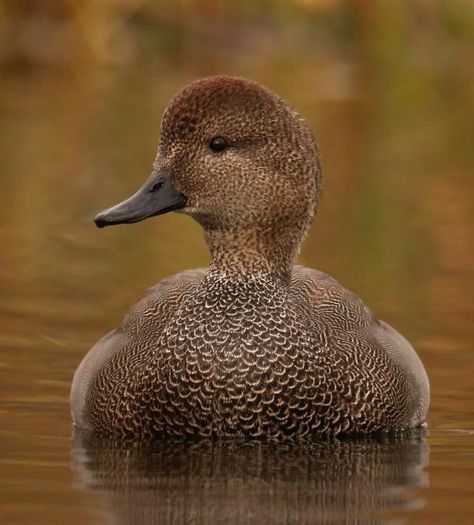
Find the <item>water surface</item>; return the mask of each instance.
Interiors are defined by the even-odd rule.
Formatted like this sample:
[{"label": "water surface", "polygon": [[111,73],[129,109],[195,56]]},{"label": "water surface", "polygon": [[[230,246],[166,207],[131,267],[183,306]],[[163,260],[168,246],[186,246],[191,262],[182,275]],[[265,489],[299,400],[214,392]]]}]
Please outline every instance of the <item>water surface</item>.
[{"label": "water surface", "polygon": [[175,214],[99,232],[90,221],[96,212],[133,192],[147,177],[158,139],[160,115],[172,93],[189,78],[208,72],[204,64],[192,71],[127,69],[93,72],[83,75],[42,72],[5,76],[0,88],[1,162],[0,258],[1,482],[0,496],[2,523],[9,524],[69,524],[110,523],[451,523],[474,523],[474,457],[473,252],[472,239],[473,195],[471,150],[465,101],[441,73],[423,78],[422,95],[408,98],[367,73],[371,65],[363,62],[338,70],[346,89],[336,97],[321,80],[338,65],[317,64],[305,88],[287,72],[244,65],[238,72],[262,81],[287,98],[306,115],[320,140],[326,177],[321,210],[299,257],[300,263],[326,271],[364,298],[371,308],[410,339],[425,363],[431,381],[432,398],[427,435],[417,433],[404,439],[274,446],[253,443],[169,444],[144,449],[131,444],[92,442],[72,434],[68,400],[72,372],[93,343],[116,324],[128,307],[161,278],[183,269],[208,264],[207,252],[199,227],[189,219]]}]

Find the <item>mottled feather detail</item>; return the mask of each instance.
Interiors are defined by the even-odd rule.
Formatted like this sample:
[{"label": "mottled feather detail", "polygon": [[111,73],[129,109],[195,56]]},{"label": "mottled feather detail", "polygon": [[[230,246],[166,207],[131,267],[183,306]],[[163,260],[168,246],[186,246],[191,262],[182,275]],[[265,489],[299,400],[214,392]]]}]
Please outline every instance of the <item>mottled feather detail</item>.
[{"label": "mottled feather detail", "polygon": [[[213,77],[193,83],[179,92],[165,112],[155,171],[165,173],[176,192],[187,197],[183,211],[201,223],[213,259],[209,268],[183,272],[160,282],[127,314],[118,328],[96,344],[75,373],[71,395],[72,414],[76,425],[102,433],[144,438],[163,437],[189,438],[235,436],[272,439],[309,437],[314,435],[400,430],[424,423],[429,401],[429,385],[423,366],[408,342],[388,325],[377,320],[361,300],[322,272],[294,265],[294,261],[315,211],[319,195],[321,176],[317,146],[305,121],[285,102],[257,84],[242,79]],[[227,148],[216,153],[208,147],[212,137],[224,137]]]},{"label": "mottled feather detail", "polygon": [[255,276],[251,279],[225,281],[202,269],[179,274],[160,283],[127,315],[119,329],[133,344],[118,351],[97,374],[87,411],[91,416],[91,427],[104,433],[156,437],[200,437],[241,436],[277,439],[315,435],[402,429],[412,425],[413,396],[401,370],[369,332],[377,321],[361,300],[323,273],[296,266],[288,290],[266,276]]}]

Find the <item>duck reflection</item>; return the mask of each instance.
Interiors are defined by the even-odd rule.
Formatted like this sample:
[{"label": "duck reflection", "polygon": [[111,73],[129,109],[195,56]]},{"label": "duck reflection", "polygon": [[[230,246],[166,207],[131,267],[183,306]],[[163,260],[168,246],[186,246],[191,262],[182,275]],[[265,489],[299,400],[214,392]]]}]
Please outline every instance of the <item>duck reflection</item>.
[{"label": "duck reflection", "polygon": [[73,464],[82,487],[103,492],[109,508],[110,523],[142,525],[147,524],[343,524],[372,524],[391,523],[386,516],[389,511],[407,511],[424,504],[410,489],[428,483],[423,469],[428,463],[429,449],[422,431],[395,438],[380,437],[355,441],[333,441],[325,443],[273,444],[231,441],[188,443],[161,443],[145,447],[130,443],[121,443],[75,434],[72,447]]}]

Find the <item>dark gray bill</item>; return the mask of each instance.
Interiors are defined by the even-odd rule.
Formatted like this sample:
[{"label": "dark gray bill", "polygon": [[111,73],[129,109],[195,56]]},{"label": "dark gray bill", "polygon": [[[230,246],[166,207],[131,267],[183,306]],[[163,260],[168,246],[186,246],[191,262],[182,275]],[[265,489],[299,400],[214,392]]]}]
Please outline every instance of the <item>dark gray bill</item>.
[{"label": "dark gray bill", "polygon": [[133,223],[141,221],[149,217],[162,214],[185,207],[186,201],[186,197],[174,188],[169,172],[163,171],[161,172],[153,172],[143,186],[132,196],[128,199],[118,204],[99,213],[95,218],[95,224],[100,228],[111,225],[126,223]]}]

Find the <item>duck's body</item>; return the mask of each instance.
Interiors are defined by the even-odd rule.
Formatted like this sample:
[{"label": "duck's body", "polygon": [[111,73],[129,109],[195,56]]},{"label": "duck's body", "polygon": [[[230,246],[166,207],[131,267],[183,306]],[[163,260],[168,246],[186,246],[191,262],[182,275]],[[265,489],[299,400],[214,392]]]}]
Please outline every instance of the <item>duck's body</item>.
[{"label": "duck's body", "polygon": [[[220,111],[228,98],[228,107],[239,103],[238,89],[244,89],[245,100],[253,91],[260,111],[270,104],[279,126],[294,125],[289,142],[290,150],[266,159],[258,149],[254,158],[248,157],[247,144],[264,149],[268,144],[242,140],[241,153],[236,146],[233,161],[239,177],[250,163],[252,179],[223,180],[210,192],[206,174],[186,180],[174,176],[172,187],[167,178],[158,188],[167,197],[159,211],[142,213],[145,217],[178,205],[180,194],[187,202],[178,206],[202,223],[213,259],[210,268],[186,271],[160,282],[125,316],[119,328],[99,341],[84,359],[74,377],[70,402],[76,426],[103,433],[141,437],[207,437],[236,436],[275,438],[347,433],[400,430],[420,425],[425,419],[429,401],[429,385],[422,363],[408,342],[388,325],[377,320],[360,299],[321,272],[292,264],[311,217],[319,188],[319,165],[315,148],[303,122],[284,103],[256,85],[242,80],[221,77],[196,83],[179,95],[165,116],[159,158],[167,159],[156,173],[173,173],[173,160],[184,164],[178,138],[199,125],[201,106],[196,111],[196,91],[204,98],[203,107],[211,112],[213,100],[205,100],[210,92],[220,97]],[[139,220],[144,217],[130,214],[130,199],[124,212],[124,204],[107,211],[97,219],[98,225]],[[270,170],[282,171],[282,164],[302,171],[295,178],[275,178],[266,186],[264,178]],[[158,187],[153,179],[144,198],[137,193],[140,206]],[[215,174],[225,173],[222,155]],[[206,158],[211,172],[216,157]],[[303,186],[304,195],[289,192]],[[206,134],[210,137],[220,134],[218,130]],[[262,152],[272,156],[273,147]],[[240,194],[248,194],[237,203]]]},{"label": "duck's body", "polygon": [[424,421],[427,407],[427,383],[421,363],[410,345],[389,326],[378,321],[362,302],[326,274],[295,265],[289,286],[274,282],[265,275],[239,281],[230,280],[206,269],[191,270],[168,278],[152,289],[125,317],[119,328],[98,342],[85,359],[76,374],[72,397],[77,426],[107,433],[148,436],[207,437],[239,435],[277,438],[325,433],[362,432],[403,429],[419,425]]}]

